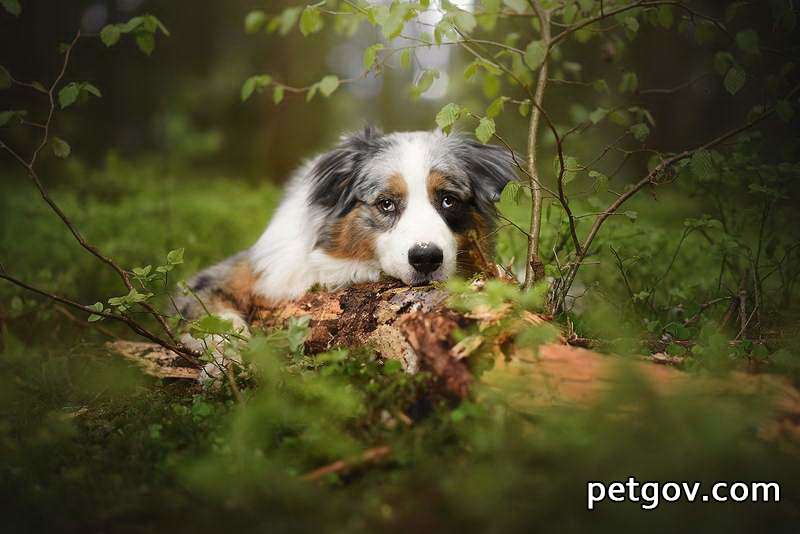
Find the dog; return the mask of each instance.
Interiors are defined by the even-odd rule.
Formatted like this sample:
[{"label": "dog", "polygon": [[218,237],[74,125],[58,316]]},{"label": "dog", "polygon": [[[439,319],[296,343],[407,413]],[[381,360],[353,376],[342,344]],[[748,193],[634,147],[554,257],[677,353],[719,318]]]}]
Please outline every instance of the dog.
[{"label": "dog", "polygon": [[191,294],[176,298],[176,309],[188,320],[210,312],[232,321],[235,327],[247,331],[247,313],[259,300],[278,301],[300,297],[312,287],[337,288],[359,282],[376,281],[384,274],[412,286],[445,280],[457,273],[467,275],[481,270],[478,258],[492,257],[493,247],[492,233],[496,225],[496,205],[505,186],[516,177],[512,152],[495,145],[485,145],[458,133],[447,135],[439,131],[385,133],[371,127],[343,136],[336,147],[304,164],[290,180],[285,196],[264,233],[255,245],[199,273],[187,282]]}]

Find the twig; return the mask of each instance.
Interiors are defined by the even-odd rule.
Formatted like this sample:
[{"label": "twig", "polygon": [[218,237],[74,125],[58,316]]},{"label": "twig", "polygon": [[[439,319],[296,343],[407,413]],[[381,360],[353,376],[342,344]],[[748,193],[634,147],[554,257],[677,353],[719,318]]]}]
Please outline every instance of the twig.
[{"label": "twig", "polygon": [[345,460],[340,460],[307,473],[301,476],[301,479],[307,481],[315,481],[329,474],[339,474],[347,472],[360,465],[368,463],[376,463],[388,457],[392,452],[391,446],[380,446],[374,448],[368,449],[355,459]]},{"label": "twig", "polygon": [[[536,264],[541,262],[539,255],[542,205],[542,194],[540,184],[541,180],[538,173],[537,164],[537,139],[543,101],[548,79],[548,58],[546,54],[539,71],[536,89],[532,101],[534,108],[531,112],[528,135],[528,171],[532,191],[531,200],[531,217],[523,289],[529,290],[536,281],[537,274],[540,270]],[[531,5],[540,22],[542,40],[548,49],[550,45],[550,30],[548,13],[536,2],[531,0]]]},{"label": "twig", "polygon": [[[46,121],[39,126],[43,131],[41,139],[28,161],[2,141],[0,141],[0,149],[5,150],[23,167],[43,199],[51,209],[61,220],[82,248],[110,267],[118,274],[128,291],[133,289],[128,272],[123,269],[111,258],[105,255],[96,247],[87,241],[65,213],[49,194],[48,190],[44,186],[35,168],[38,157],[42,150],[50,140],[50,132],[56,108],[56,101],[55,92],[65,75],[74,49],[81,37],[82,32],[78,31],[64,52],[64,58],[57,76],[46,92],[49,104]],[[186,356],[193,354],[185,349],[181,349],[181,345],[164,318],[148,302],[142,302],[138,304],[147,311],[159,324],[169,338],[169,342],[160,339],[129,317],[125,316],[125,321],[133,330],[147,338],[158,343],[171,350],[176,347],[179,354]],[[53,297],[46,292],[39,290],[40,294]],[[3,277],[10,281],[14,281],[9,277]],[[89,313],[95,313],[92,309]]]},{"label": "twig", "polygon": [[94,314],[126,324],[132,330],[141,336],[165,348],[174,352],[193,366],[196,367],[202,367],[197,359],[198,354],[182,345],[172,344],[156,336],[148,331],[131,318],[125,315],[120,315],[105,311],[98,311],[65,297],[48,292],[30,285],[18,279],[7,274],[6,272],[0,271],[0,279],[3,279],[22,288],[54,301],[80,310],[90,314]]},{"label": "twig", "polygon": [[71,313],[68,309],[63,306],[58,305],[54,308],[70,321],[82,327],[91,327],[102,333],[111,339],[116,340],[120,340],[120,338],[108,329],[101,325],[94,322],[88,322],[80,319]]}]

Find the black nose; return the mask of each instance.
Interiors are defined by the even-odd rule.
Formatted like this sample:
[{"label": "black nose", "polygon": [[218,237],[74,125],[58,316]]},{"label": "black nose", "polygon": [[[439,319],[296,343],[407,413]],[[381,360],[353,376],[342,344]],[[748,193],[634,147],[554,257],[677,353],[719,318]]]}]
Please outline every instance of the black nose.
[{"label": "black nose", "polygon": [[418,243],[408,250],[408,260],[415,270],[423,274],[428,274],[436,270],[443,263],[443,252],[441,248],[431,243]]}]

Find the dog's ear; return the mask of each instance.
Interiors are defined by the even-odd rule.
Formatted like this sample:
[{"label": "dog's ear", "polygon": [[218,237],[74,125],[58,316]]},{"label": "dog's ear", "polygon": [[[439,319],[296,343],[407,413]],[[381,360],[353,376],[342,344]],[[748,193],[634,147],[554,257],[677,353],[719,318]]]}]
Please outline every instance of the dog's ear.
[{"label": "dog's ear", "polygon": [[355,186],[362,175],[365,163],[383,148],[383,133],[378,129],[370,125],[360,131],[342,136],[339,144],[332,150],[317,158],[311,171],[311,180],[312,184],[311,201],[315,204],[343,213],[350,210],[355,203]]},{"label": "dog's ear", "polygon": [[466,171],[479,207],[491,209],[492,205],[500,199],[501,192],[508,183],[516,178],[514,158],[510,150],[496,145],[483,144],[473,139],[464,137],[460,143],[461,151],[459,158],[466,167]]}]

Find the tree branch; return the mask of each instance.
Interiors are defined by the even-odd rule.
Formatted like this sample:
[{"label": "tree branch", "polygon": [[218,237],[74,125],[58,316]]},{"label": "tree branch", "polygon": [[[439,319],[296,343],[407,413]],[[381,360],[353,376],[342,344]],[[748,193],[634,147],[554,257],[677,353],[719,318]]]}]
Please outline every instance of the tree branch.
[{"label": "tree branch", "polygon": [[[651,184],[657,185],[656,178],[665,172],[668,168],[698,151],[710,149],[747,130],[771,116],[776,112],[774,106],[741,126],[728,131],[709,141],[693,149],[685,150],[663,161],[632,187],[623,193],[597,217],[583,243],[583,250],[576,258],[569,271],[562,281],[555,301],[551,304],[552,312],[557,312],[562,308],[567,294],[584,259],[600,229],[607,219],[612,215],[628,200],[646,186]],[[795,96],[800,90],[800,85],[796,85],[784,98],[788,100]]]},{"label": "tree branch", "polygon": [[[531,217],[523,289],[529,290],[538,279],[542,270],[538,267],[541,263],[539,256],[542,203],[541,181],[537,167],[537,138],[540,119],[543,110],[542,106],[548,78],[548,59],[547,53],[539,71],[536,90],[532,100],[534,108],[531,112],[528,135],[528,171],[532,191],[531,206]],[[550,45],[550,30],[548,13],[535,1],[531,1],[531,5],[536,13],[540,23],[542,40],[549,51]]]}]

